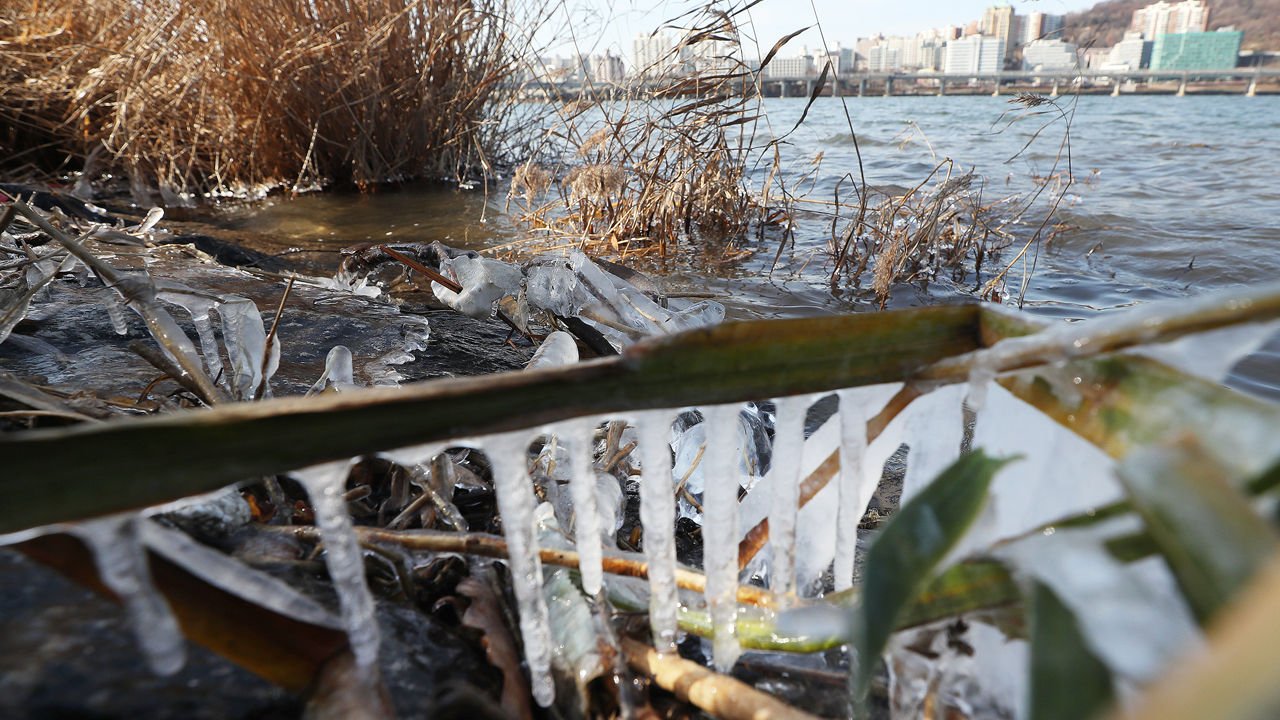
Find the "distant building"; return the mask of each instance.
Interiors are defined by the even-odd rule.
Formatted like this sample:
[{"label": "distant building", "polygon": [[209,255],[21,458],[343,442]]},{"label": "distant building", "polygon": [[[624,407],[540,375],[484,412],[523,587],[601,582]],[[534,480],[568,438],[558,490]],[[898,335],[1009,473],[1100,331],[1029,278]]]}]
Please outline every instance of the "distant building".
[{"label": "distant building", "polygon": [[1151,70],[1197,70],[1228,69],[1236,66],[1243,37],[1242,31],[1219,30],[1214,32],[1170,33],[1157,35],[1153,44],[1150,63]]},{"label": "distant building", "polygon": [[857,55],[855,49],[843,47],[837,44],[837,53],[839,60],[838,68],[840,73],[849,73],[854,72],[857,66]]},{"label": "distant building", "polygon": [[1024,45],[1038,39],[1055,37],[1063,28],[1064,16],[1048,14],[1040,12],[1032,12],[1021,18],[1021,31],[1019,35],[1019,43]]},{"label": "distant building", "polygon": [[1020,35],[1020,19],[1009,5],[989,6],[984,13],[981,25],[981,34],[987,36],[998,38],[1004,43],[1004,62],[1012,61],[1014,51],[1017,47]]},{"label": "distant building", "polygon": [[638,75],[658,76],[671,74],[674,70],[675,64],[673,54],[675,43],[664,31],[652,34],[645,33],[637,34],[633,40],[633,72]]},{"label": "distant building", "polygon": [[1055,39],[1039,39],[1029,42],[1023,49],[1023,70],[1075,70],[1079,64],[1076,45]]},{"label": "distant building", "polygon": [[947,42],[945,48],[945,59],[943,63],[943,72],[949,74],[961,74],[992,73],[999,72],[1002,68],[1005,55],[1005,42],[998,38],[979,35],[971,35],[958,40]]},{"label": "distant building", "polygon": [[1124,39],[1111,48],[1103,68],[1115,70],[1136,70],[1146,68],[1150,66],[1153,42],[1144,38],[1139,32],[1130,31],[1125,33]]},{"label": "distant building", "polygon": [[610,54],[592,56],[587,60],[586,67],[590,78],[593,82],[619,84],[624,80],[626,72],[624,63],[621,57]]},{"label": "distant building", "polygon": [[813,56],[806,54],[788,57],[775,56],[765,68],[765,76],[771,78],[782,78],[806,76],[813,73]]},{"label": "distant building", "polygon": [[1171,3],[1162,0],[1134,11],[1129,31],[1142,33],[1145,38],[1152,40],[1161,34],[1175,34],[1205,32],[1208,26],[1209,10],[1201,0],[1184,0],[1183,2]]},{"label": "distant building", "polygon": [[902,69],[901,49],[888,42],[881,42],[871,47],[868,53],[867,70],[871,72],[889,72]]}]

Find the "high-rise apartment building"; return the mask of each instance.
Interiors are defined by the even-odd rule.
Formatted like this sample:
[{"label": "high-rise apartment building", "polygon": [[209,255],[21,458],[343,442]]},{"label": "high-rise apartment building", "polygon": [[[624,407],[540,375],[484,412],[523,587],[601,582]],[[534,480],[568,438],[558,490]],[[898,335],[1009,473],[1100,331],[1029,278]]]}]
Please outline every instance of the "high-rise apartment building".
[{"label": "high-rise apartment building", "polygon": [[1141,32],[1145,38],[1152,40],[1161,34],[1172,33],[1198,33],[1207,31],[1209,16],[1209,9],[1202,0],[1184,0],[1183,2],[1171,3],[1161,0],[1134,11],[1129,31]]},{"label": "high-rise apartment building", "polygon": [[658,32],[653,34],[645,33],[637,34],[633,40],[633,73],[655,76],[670,74],[674,67],[673,56],[674,43],[665,32]]},{"label": "high-rise apartment building", "polygon": [[984,13],[981,23],[981,34],[1001,40],[1004,44],[1004,53],[1003,61],[1007,62],[1012,59],[1014,51],[1017,47],[1020,36],[1019,27],[1019,19],[1011,5],[989,6]]},{"label": "high-rise apartment building", "polygon": [[1002,68],[1005,55],[1005,42],[999,38],[980,35],[971,35],[958,40],[954,40],[946,43],[943,71],[948,74],[959,74],[992,73],[999,72]]},{"label": "high-rise apartment building", "polygon": [[1019,42],[1024,45],[1035,40],[1045,38],[1058,39],[1057,35],[1063,26],[1064,16],[1048,14],[1036,11],[1020,17],[1020,25]]}]

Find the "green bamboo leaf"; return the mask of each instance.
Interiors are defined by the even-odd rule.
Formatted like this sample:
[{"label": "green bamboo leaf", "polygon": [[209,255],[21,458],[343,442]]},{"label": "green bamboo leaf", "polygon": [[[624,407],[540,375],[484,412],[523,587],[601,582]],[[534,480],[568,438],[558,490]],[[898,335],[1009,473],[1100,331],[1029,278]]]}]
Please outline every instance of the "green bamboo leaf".
[{"label": "green bamboo leaf", "polygon": [[428,442],[536,426],[573,417],[633,410],[733,402],[901,380],[938,359],[970,351],[977,346],[978,307],[969,305],[828,317],[728,323],[637,343],[620,356],[561,368],[415,383],[392,389],[368,389],[336,395],[223,405],[213,410],[176,413],[161,417],[121,420],[65,429],[0,434],[5,466],[0,475],[0,533],[143,507],[211,490],[235,482],[326,461]]},{"label": "green bamboo leaf", "polygon": [[1110,704],[1114,696],[1110,671],[1091,651],[1081,635],[1076,618],[1047,586],[1036,581],[1032,595],[1033,617],[1031,637],[1029,720],[1085,720],[1095,716]]},{"label": "green bamboo leaf", "polygon": [[928,583],[935,568],[975,519],[985,501],[988,487],[995,472],[1013,458],[989,458],[980,449],[963,456],[939,475],[933,482],[899,510],[886,525],[868,552],[865,569],[862,605],[854,620],[855,643],[859,659],[856,687],[858,697],[865,697],[875,665],[893,630]]},{"label": "green bamboo leaf", "polygon": [[1143,519],[1149,536],[1166,560],[1201,624],[1228,603],[1273,553],[1280,538],[1272,527],[1254,511],[1244,495],[1233,487],[1227,472],[1193,437],[1185,437],[1172,444],[1134,451],[1118,468],[1118,475]]}]

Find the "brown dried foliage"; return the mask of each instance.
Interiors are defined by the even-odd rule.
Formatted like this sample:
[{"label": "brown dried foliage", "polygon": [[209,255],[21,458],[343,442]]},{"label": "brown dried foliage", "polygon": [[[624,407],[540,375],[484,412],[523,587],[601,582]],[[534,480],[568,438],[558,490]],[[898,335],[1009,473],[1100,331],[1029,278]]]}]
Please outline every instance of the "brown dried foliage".
[{"label": "brown dried foliage", "polygon": [[764,144],[756,142],[754,120],[760,116],[753,75],[742,60],[733,12],[714,2],[682,19],[680,41],[658,68],[643,69],[624,88],[584,86],[581,95],[553,100],[556,116],[548,145],[539,149],[544,170],[556,180],[547,188],[552,197],[541,206],[523,181],[513,188],[521,225],[535,237],[554,242],[566,241],[616,255],[653,254],[671,258],[681,239],[710,237],[731,242],[745,235],[752,222],[761,218],[761,205],[748,187],[745,168],[760,156]]},{"label": "brown dried foliage", "polygon": [[334,183],[364,187],[409,176],[459,176],[483,166],[502,138],[502,125],[488,121],[514,94],[504,82],[515,59],[504,29],[510,8],[499,0],[0,0],[0,171],[48,173],[76,170],[96,149],[101,170],[129,178],[134,186],[203,193],[259,185]]}]

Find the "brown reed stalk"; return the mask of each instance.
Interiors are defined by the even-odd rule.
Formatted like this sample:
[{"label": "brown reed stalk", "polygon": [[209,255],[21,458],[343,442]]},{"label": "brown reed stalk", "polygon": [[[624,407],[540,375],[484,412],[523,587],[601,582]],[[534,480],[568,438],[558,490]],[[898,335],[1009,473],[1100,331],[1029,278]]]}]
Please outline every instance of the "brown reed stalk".
[{"label": "brown reed stalk", "polygon": [[51,174],[77,169],[96,148],[101,148],[100,171],[128,178],[137,195],[158,191],[166,202],[180,200],[179,192],[239,191],[250,187],[339,183],[365,188],[391,180],[424,175],[461,177],[501,154],[506,130],[501,120],[513,105],[515,88],[506,80],[518,57],[505,29],[510,19],[533,9],[499,0],[155,0],[0,0],[0,171],[10,172],[24,162]]}]

